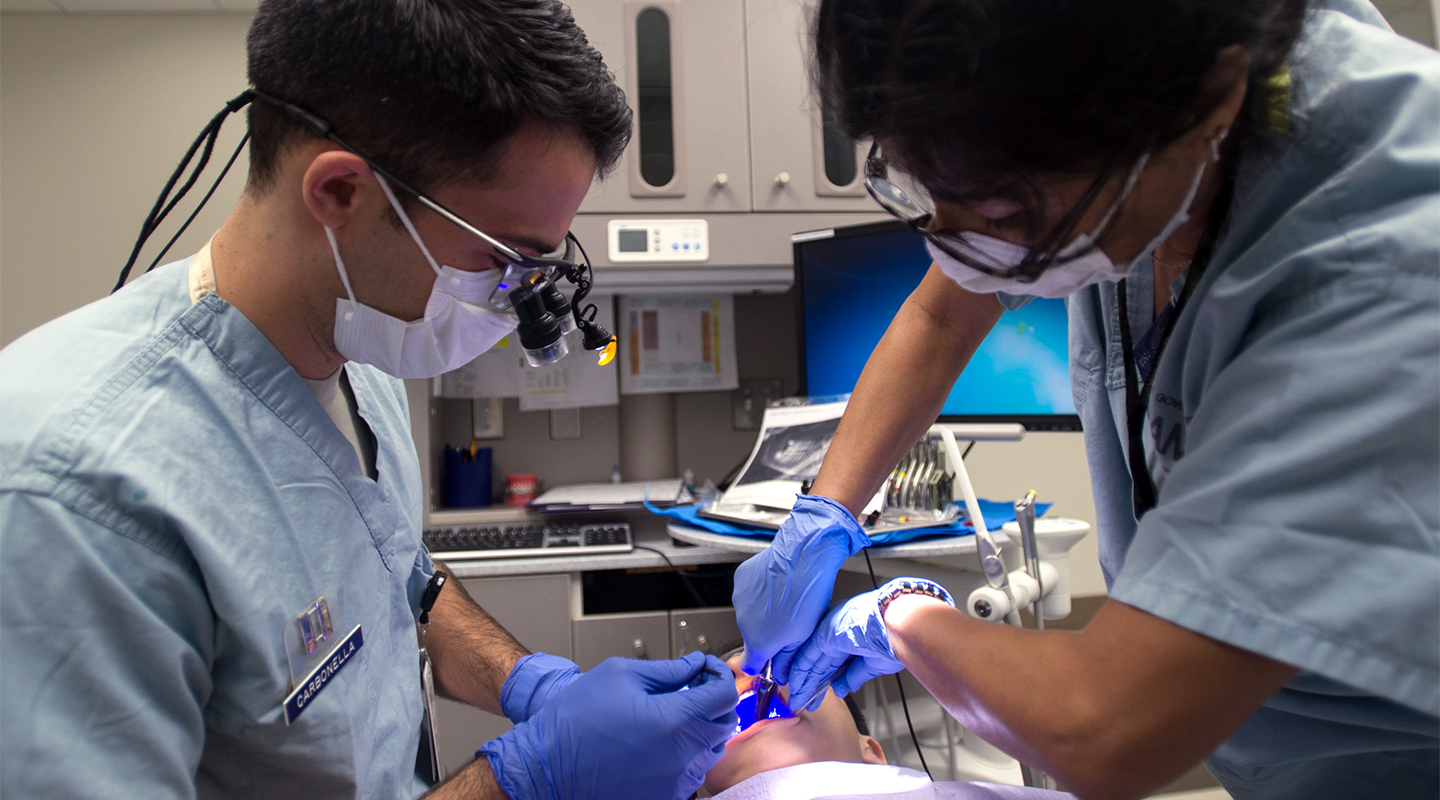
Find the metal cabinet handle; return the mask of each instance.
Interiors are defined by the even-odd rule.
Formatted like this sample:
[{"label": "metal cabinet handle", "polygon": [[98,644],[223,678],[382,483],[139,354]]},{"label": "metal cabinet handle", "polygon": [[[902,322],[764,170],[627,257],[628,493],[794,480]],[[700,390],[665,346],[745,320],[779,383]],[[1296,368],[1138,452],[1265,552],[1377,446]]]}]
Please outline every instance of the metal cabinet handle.
[{"label": "metal cabinet handle", "polygon": [[644,640],[639,638],[635,638],[632,643],[632,649],[635,658],[646,658],[646,646]]},{"label": "metal cabinet handle", "polygon": [[775,178],[775,182],[776,186],[782,188],[788,185],[791,180],[791,175],[786,171],[781,171]]},{"label": "metal cabinet handle", "polygon": [[729,178],[727,173],[722,172],[717,174],[714,179],[714,186],[717,188],[723,188],[727,186],[729,182]]}]

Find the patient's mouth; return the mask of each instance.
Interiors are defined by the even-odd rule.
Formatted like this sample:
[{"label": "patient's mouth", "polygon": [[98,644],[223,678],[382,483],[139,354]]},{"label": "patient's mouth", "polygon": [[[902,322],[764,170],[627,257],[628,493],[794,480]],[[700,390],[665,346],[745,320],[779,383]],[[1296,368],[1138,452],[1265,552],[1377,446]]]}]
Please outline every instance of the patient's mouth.
[{"label": "patient's mouth", "polygon": [[738,733],[727,742],[727,748],[738,744],[754,736],[760,731],[778,727],[792,727],[800,722],[800,716],[793,717],[764,719],[757,722]]}]

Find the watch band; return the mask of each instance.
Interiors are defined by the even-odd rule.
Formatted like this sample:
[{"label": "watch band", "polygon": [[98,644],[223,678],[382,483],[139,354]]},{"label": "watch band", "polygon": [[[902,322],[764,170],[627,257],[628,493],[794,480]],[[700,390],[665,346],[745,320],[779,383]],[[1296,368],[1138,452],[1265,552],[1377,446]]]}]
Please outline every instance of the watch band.
[{"label": "watch band", "polygon": [[955,608],[954,599],[944,587],[933,581],[921,578],[898,578],[888,582],[881,587],[878,605],[880,613],[882,619],[889,604],[898,597],[905,594],[919,594],[935,598]]}]

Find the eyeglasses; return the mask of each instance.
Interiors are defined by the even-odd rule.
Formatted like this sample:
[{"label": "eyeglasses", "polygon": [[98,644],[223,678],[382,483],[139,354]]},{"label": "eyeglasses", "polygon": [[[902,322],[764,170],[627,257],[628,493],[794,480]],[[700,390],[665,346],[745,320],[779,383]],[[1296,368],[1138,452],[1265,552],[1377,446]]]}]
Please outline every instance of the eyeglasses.
[{"label": "eyeglasses", "polygon": [[300,107],[252,89],[254,96],[280,108],[315,135],[330,141],[364,161],[366,165],[389,182],[412,196],[419,202],[442,217],[488,244],[508,262],[522,268],[543,270],[550,276],[571,275],[588,267],[588,257],[582,262],[574,258],[577,251],[584,258],[584,250],[572,233],[566,232],[563,256],[538,257],[525,254],[479,229],[460,216],[379,165],[368,156],[335,134],[330,124],[318,116]]},{"label": "eyeglasses", "polygon": [[1145,162],[1143,156],[1132,168],[1121,192],[1097,226],[1089,246],[1078,251],[1061,253],[1074,238],[1076,228],[1117,170],[1113,167],[1104,170],[1053,229],[1032,246],[1019,264],[1004,264],[968,241],[966,233],[933,229],[934,211],[913,198],[902,188],[888,179],[888,164],[879,152],[879,141],[872,144],[865,163],[865,184],[867,191],[885,211],[908,225],[947,255],[982,273],[1000,278],[1017,278],[1026,282],[1033,281],[1050,268],[1076,260],[1094,250],[1098,242],[1112,227],[1118,211]]}]

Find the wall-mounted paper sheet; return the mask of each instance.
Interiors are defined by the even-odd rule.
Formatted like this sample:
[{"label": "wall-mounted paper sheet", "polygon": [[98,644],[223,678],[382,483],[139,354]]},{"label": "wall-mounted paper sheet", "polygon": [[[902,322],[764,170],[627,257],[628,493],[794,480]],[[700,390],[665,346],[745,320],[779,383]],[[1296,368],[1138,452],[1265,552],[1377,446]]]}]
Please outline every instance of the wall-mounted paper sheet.
[{"label": "wall-mounted paper sheet", "polygon": [[730,295],[664,296],[659,297],[625,296],[620,299],[620,391],[624,394],[722,390],[738,388],[735,353],[733,299]]},{"label": "wall-mounted paper sheet", "polygon": [[[519,406],[522,411],[618,405],[617,367],[618,357],[605,366],[597,365],[598,354],[580,349],[577,343],[575,352],[553,365],[538,368],[526,366],[518,370]],[[597,308],[596,322],[610,330],[615,331],[612,297],[592,298]]]},{"label": "wall-mounted paper sheet", "polygon": [[511,333],[489,350],[460,368],[442,375],[435,379],[437,396],[447,398],[512,398],[519,396],[520,382],[520,373],[523,363],[523,357],[516,333]]},{"label": "wall-mounted paper sheet", "polygon": [[[578,349],[556,364],[537,368],[526,365],[517,334],[512,333],[471,362],[436,379],[438,396],[448,398],[519,398],[521,410],[529,411],[618,404],[617,369],[618,358],[604,367],[597,365],[597,355]],[[597,308],[596,322],[615,331],[614,302],[612,296],[591,296],[584,303],[594,302]]]}]

